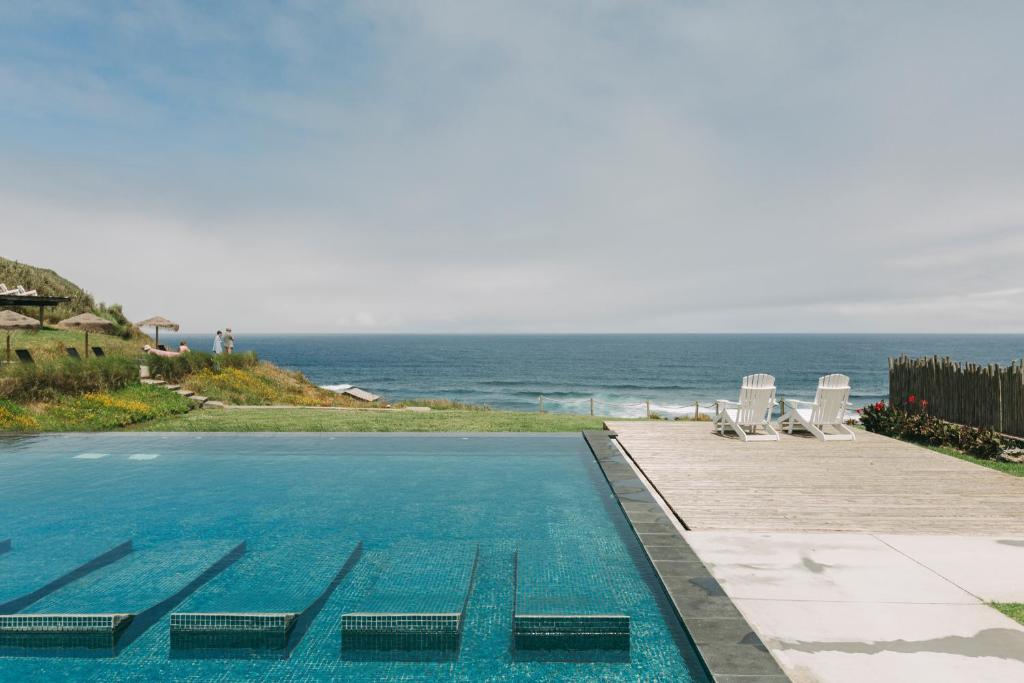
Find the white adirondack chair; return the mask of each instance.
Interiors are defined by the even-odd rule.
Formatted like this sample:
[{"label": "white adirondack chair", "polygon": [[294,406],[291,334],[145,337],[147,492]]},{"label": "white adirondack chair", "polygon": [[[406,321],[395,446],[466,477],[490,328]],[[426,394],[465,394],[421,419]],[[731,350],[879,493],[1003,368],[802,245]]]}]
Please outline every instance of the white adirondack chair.
[{"label": "white adirondack chair", "polygon": [[[850,392],[849,377],[841,374],[832,374],[820,377],[814,401],[810,402],[790,399],[785,400],[786,413],[779,419],[779,429],[785,429],[790,435],[795,427],[803,428],[820,440],[826,441],[839,440],[855,440],[855,433],[845,424],[846,410],[850,408],[849,397]],[[835,433],[825,432],[823,428],[831,428]]]},{"label": "white adirondack chair", "polygon": [[[754,374],[743,378],[738,402],[723,400],[716,401],[718,411],[712,423],[719,433],[724,435],[726,427],[730,428],[744,441],[779,441],[779,434],[771,425],[772,411],[776,404],[775,397],[776,393],[775,378],[767,374]],[[763,434],[756,433],[759,428],[764,430]]]}]

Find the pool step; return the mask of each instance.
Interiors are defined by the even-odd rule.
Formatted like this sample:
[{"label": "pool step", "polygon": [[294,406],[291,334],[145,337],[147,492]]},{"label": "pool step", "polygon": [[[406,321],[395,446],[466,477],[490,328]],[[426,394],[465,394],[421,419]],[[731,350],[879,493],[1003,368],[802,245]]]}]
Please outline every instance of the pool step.
[{"label": "pool step", "polygon": [[[312,541],[286,543],[277,547],[254,550],[181,605],[181,609],[170,616],[171,648],[179,656],[189,656],[188,651],[248,649],[265,653],[275,651],[285,654],[299,644],[310,624],[342,580],[357,563],[362,553],[362,542],[320,539]],[[302,582],[280,581],[279,577],[289,575],[302,577]],[[263,586],[263,590],[254,595],[252,586]]]},{"label": "pool step", "polygon": [[548,652],[566,651],[615,652],[627,657],[630,648],[631,622],[629,615],[614,612],[605,578],[589,571],[583,559],[556,555],[540,548],[528,547],[524,555],[519,549],[514,555],[513,648],[521,652],[539,651]]},{"label": "pool step", "polygon": [[46,634],[65,633],[99,633],[114,634],[133,620],[136,615],[131,613],[113,614],[52,614],[26,614],[0,615],[0,633],[42,633]]},{"label": "pool step", "polygon": [[349,659],[449,659],[456,657],[460,646],[467,606],[474,589],[480,556],[479,545],[462,543],[442,544],[418,544],[414,543],[378,553],[383,571],[370,594],[362,597],[362,609],[343,614],[340,623],[343,656]]},{"label": "pool step", "polygon": [[[28,613],[0,615],[0,633],[27,636],[40,635],[39,641],[23,640],[21,647],[49,649],[61,646],[61,641],[46,637],[55,634],[77,635],[103,634],[112,636],[95,646],[110,650],[107,655],[115,655],[118,649],[131,643],[178,604],[244,554],[245,542],[197,541],[180,543],[166,543],[155,547],[131,552],[128,557],[109,567],[93,581],[73,583],[36,602]],[[121,609],[102,609],[111,605]]]},{"label": "pool step", "polygon": [[290,630],[301,612],[186,612],[171,614],[170,626],[171,632],[200,632],[204,633],[221,632],[275,633],[284,634]]}]

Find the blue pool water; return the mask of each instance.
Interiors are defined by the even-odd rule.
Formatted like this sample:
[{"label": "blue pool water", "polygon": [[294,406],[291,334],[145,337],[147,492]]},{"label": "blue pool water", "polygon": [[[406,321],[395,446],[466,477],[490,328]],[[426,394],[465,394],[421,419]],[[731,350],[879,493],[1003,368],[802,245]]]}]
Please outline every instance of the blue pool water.
[{"label": "blue pool water", "polygon": [[[1024,335],[817,334],[428,335],[252,335],[236,332],[239,350],[255,350],[262,357],[289,368],[299,370],[319,385],[354,384],[395,401],[411,398],[441,397],[513,410],[536,410],[539,395],[545,395],[545,410],[587,413],[591,396],[596,400],[595,410],[602,415],[633,416],[642,415],[649,400],[653,411],[669,416],[682,413],[696,401],[706,403],[719,398],[736,399],[740,377],[757,371],[775,375],[781,397],[812,399],[818,376],[839,371],[852,377],[852,401],[862,405],[888,396],[887,359],[892,356],[950,356],[961,361],[1006,363],[1024,358]],[[206,349],[210,335],[168,334],[168,341],[186,338],[195,349]]]},{"label": "blue pool water", "polygon": [[[172,649],[168,612],[116,649],[8,640],[0,644],[0,680],[53,681],[181,680],[185,681],[312,680],[405,680],[518,681],[522,680],[705,681],[684,634],[584,441],[577,435],[194,435],[78,434],[0,438],[0,541],[11,538],[11,550],[0,555],[0,603],[33,588],[41,557],[50,556],[55,576],[130,539],[134,551],[50,593],[22,612],[144,610],[176,591],[244,540],[247,553],[182,598],[173,610],[308,610],[301,638],[286,654],[229,647]],[[631,618],[631,647],[616,657],[512,650],[515,552],[522,558],[519,585],[531,602],[586,613],[622,612]],[[339,627],[342,614],[366,610],[460,608],[472,575],[461,643],[455,656],[400,657],[391,653],[346,652]],[[335,574],[342,576],[332,590],[326,590]],[[346,565],[359,541],[356,561]]]}]

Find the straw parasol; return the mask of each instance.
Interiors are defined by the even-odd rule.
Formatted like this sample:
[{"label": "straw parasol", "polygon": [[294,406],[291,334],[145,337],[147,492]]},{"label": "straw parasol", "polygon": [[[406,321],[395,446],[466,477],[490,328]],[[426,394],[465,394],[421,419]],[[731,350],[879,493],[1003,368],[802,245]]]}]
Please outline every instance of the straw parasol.
[{"label": "straw parasol", "polygon": [[86,312],[64,320],[58,323],[57,327],[64,329],[79,329],[85,331],[85,356],[89,356],[89,343],[88,336],[90,331],[101,332],[112,332],[115,326],[112,322],[96,315]]},{"label": "straw parasol", "polygon": [[7,330],[6,355],[6,359],[9,363],[11,359],[11,344],[10,339],[11,331],[21,329],[35,329],[40,327],[40,322],[34,319],[9,310],[0,312],[0,330]]},{"label": "straw parasol", "polygon": [[156,316],[137,323],[137,327],[154,327],[156,331],[155,338],[155,342],[158,347],[159,344],[159,332],[161,328],[166,328],[175,331],[179,331],[179,326],[180,325],[161,316]]}]

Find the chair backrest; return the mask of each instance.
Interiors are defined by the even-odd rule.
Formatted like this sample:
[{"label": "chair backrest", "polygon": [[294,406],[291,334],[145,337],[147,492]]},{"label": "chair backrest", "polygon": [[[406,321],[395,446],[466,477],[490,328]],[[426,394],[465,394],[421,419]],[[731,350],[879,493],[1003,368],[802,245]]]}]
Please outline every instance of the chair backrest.
[{"label": "chair backrest", "polygon": [[26,349],[16,349],[15,352],[17,356],[22,362],[29,363],[33,363],[34,361],[30,352]]},{"label": "chair backrest", "polygon": [[820,378],[815,398],[815,406],[812,411],[811,422],[818,425],[843,424],[850,393],[849,377],[841,374],[830,374]]},{"label": "chair backrest", "polygon": [[741,386],[739,399],[740,407],[738,411],[737,422],[741,425],[760,425],[770,421],[772,410],[775,404],[776,389],[774,377],[767,374],[759,373],[744,377]]},{"label": "chair backrest", "polygon": [[77,359],[82,359],[76,348],[72,347],[68,347],[66,350],[67,355],[72,358]]},{"label": "chair backrest", "polygon": [[105,355],[103,348],[97,346],[93,346],[92,349],[93,355],[96,357],[104,357]]}]

